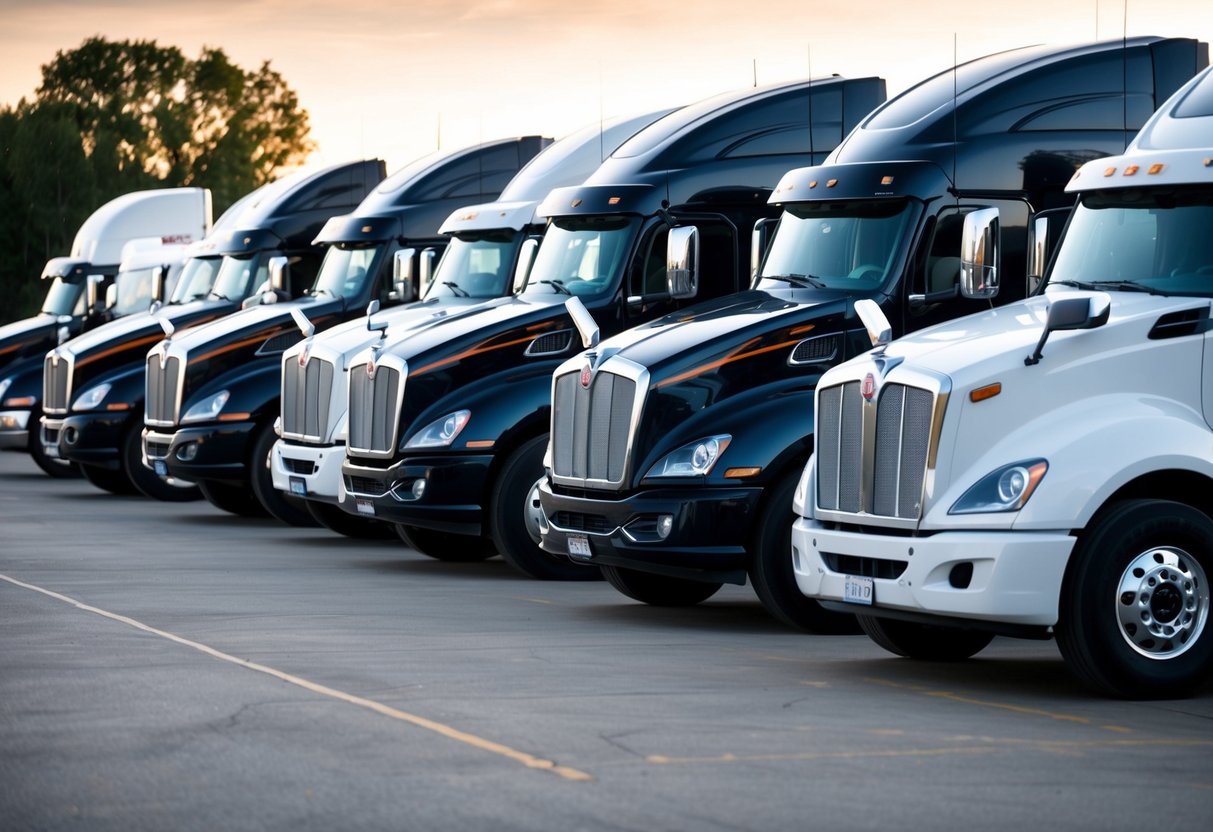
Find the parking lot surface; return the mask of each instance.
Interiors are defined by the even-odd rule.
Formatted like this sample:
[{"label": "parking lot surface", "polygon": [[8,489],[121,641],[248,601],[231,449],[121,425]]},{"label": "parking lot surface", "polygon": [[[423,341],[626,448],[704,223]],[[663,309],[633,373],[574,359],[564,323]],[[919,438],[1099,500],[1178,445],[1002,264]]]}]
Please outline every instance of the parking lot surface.
[{"label": "parking lot surface", "polygon": [[729,587],[698,608],[658,609],[631,602],[603,583],[543,583],[522,578],[498,558],[475,564],[442,564],[392,542],[368,543],[223,514],[206,503],[174,505],[108,495],[81,481],[51,481],[22,454],[0,453],[0,829],[786,830],[807,829],[1205,828],[1213,814],[1213,686],[1184,701],[1141,703],[1094,699],[1070,678],[1053,643],[998,639],[974,660],[945,666],[891,657],[862,636],[815,636],[793,633],[767,616],[748,587]]}]

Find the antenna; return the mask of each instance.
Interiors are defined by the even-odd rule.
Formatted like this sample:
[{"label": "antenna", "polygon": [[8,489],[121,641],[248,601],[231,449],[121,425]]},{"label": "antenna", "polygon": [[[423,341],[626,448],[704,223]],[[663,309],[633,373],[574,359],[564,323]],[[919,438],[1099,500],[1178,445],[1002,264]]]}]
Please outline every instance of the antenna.
[{"label": "antenna", "polygon": [[442,115],[440,111],[437,115],[436,140],[436,150],[441,150],[442,144]]},{"label": "antenna", "polygon": [[1128,0],[1124,0],[1124,6],[1122,24],[1122,114],[1124,135],[1121,142],[1127,146],[1128,136],[1128,120],[1127,57],[1127,14]]},{"label": "antenna", "polygon": [[813,138],[813,106],[814,92],[812,86],[811,51],[811,44],[806,44],[807,58],[807,65],[809,81],[808,100],[808,128],[809,144],[810,164],[814,163],[813,156],[814,147]]},{"label": "antenna", "polygon": [[953,130],[953,147],[952,182],[953,188],[958,190],[957,174],[958,158],[958,118],[957,114],[958,96],[958,35],[954,31],[953,82],[953,110],[952,114]]},{"label": "antenna", "polygon": [[757,77],[756,58],[752,59],[753,75],[753,87],[756,88],[757,86]]},{"label": "antenna", "polygon": [[603,101],[604,97],[602,64],[600,59],[599,64],[599,123],[600,163],[605,161],[604,130],[604,108]]}]

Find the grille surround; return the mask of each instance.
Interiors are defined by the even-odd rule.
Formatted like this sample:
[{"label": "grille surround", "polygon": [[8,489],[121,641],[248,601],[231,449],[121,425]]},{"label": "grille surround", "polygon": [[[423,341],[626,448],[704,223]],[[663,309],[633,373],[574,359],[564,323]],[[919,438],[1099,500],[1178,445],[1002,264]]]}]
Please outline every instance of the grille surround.
[{"label": "grille surround", "polygon": [[[407,361],[392,354],[379,355],[372,352],[354,361],[349,367],[347,455],[381,459],[394,458],[399,440],[399,422],[407,380]],[[373,355],[375,371],[373,378],[367,375],[367,364]]]},{"label": "grille surround", "polygon": [[899,528],[916,529],[931,494],[942,422],[950,392],[950,381],[942,375],[918,371],[899,373],[896,380],[883,379],[870,402],[862,398],[863,377],[870,371],[875,379],[881,378],[878,366],[862,363],[849,373],[829,376],[817,392],[815,424],[815,514],[819,519],[853,523],[873,523]]},{"label": "grille surround", "polygon": [[606,359],[593,371],[589,388],[581,388],[580,376],[586,364],[593,363],[589,356],[581,355],[562,364],[552,376],[552,410],[548,464],[553,482],[574,488],[620,491],[630,479],[634,462],[635,437],[649,388],[649,372],[645,367],[617,356]]},{"label": "grille surround", "polygon": [[158,427],[175,427],[179,421],[187,360],[184,351],[179,352],[162,344],[151,350],[147,356],[145,371],[145,424]]},{"label": "grille surround", "polygon": [[313,352],[301,367],[295,354],[286,355],[282,361],[280,395],[283,437],[305,443],[320,444],[330,435],[332,426],[328,423],[336,392],[340,394],[339,383],[343,379],[334,362],[326,356]]},{"label": "grille surround", "polygon": [[67,415],[70,406],[74,376],[75,354],[67,349],[57,348],[48,353],[44,359],[42,401],[42,411],[48,415]]}]

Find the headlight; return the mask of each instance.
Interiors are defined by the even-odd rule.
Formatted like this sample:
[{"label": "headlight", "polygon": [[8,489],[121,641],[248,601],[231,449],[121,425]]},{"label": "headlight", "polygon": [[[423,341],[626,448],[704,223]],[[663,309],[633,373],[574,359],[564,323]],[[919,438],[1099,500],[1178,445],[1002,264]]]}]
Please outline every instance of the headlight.
[{"label": "headlight", "polygon": [[714,435],[686,445],[670,453],[656,463],[646,474],[646,478],[667,477],[703,476],[710,472],[731,441],[731,435]]},{"label": "headlight", "polygon": [[1047,460],[1034,459],[1006,465],[988,474],[966,491],[949,510],[949,514],[995,513],[1017,511],[1025,505],[1048,469]]},{"label": "headlight", "polygon": [[0,400],[2,400],[5,394],[11,385],[13,379],[9,378],[4,378],[6,379],[0,380]]},{"label": "headlight", "polygon": [[189,408],[181,419],[182,423],[211,420],[217,417],[229,399],[229,391],[223,390],[206,398]]},{"label": "headlight", "polygon": [[405,443],[404,448],[418,448],[441,447],[449,446],[467,424],[470,418],[470,410],[460,410],[440,418],[429,424],[415,434]]},{"label": "headlight", "polygon": [[102,402],[110,390],[112,385],[108,383],[102,383],[87,390],[79,396],[72,406],[72,410],[77,411],[83,411],[92,410],[98,407]]}]

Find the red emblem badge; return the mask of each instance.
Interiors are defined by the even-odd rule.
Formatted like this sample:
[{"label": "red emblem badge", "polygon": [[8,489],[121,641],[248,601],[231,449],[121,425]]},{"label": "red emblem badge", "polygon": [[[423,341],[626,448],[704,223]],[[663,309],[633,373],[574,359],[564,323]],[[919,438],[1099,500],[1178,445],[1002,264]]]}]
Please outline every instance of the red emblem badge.
[{"label": "red emblem badge", "polygon": [[302,348],[298,356],[298,366],[303,368],[306,364],[309,356],[308,353],[308,348],[306,343]]},{"label": "red emblem badge", "polygon": [[592,368],[588,363],[581,369],[580,380],[580,384],[584,390],[589,388],[592,376]]},{"label": "red emblem badge", "polygon": [[873,398],[876,388],[875,378],[872,373],[868,373],[862,382],[861,393],[864,399],[870,402]]},{"label": "red emblem badge", "polygon": [[367,376],[373,379],[375,370],[374,357],[372,356],[368,361],[366,366]]}]

